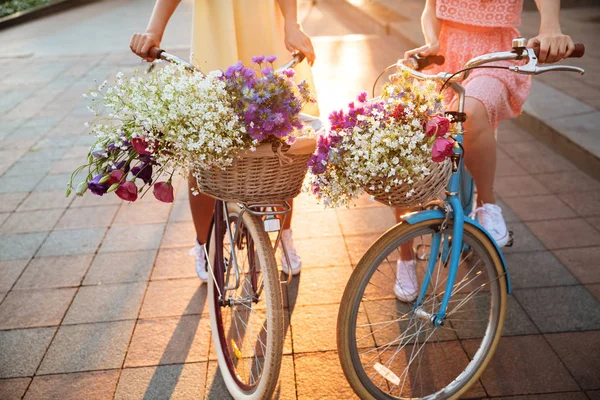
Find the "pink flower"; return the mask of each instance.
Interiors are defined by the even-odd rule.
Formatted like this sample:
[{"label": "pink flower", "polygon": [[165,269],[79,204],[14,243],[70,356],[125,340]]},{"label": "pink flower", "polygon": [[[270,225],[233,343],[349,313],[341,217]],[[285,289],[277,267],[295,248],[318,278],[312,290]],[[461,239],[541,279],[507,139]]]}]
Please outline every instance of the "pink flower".
[{"label": "pink flower", "polygon": [[108,181],[106,182],[110,185],[114,184],[115,183],[120,182],[125,174],[124,171],[120,170],[114,170],[110,173],[110,177]]},{"label": "pink flower", "polygon": [[367,99],[367,94],[366,92],[362,92],[358,95],[357,99],[359,102],[364,103]]},{"label": "pink flower", "polygon": [[440,162],[444,161],[448,157],[449,157],[453,154],[454,142],[446,138],[439,137],[435,139],[432,150],[432,160],[435,162]]},{"label": "pink flower", "polygon": [[131,138],[131,143],[135,150],[141,155],[148,155],[153,154],[147,149],[148,145],[146,141],[143,137],[136,137],[132,139]]},{"label": "pink flower", "polygon": [[293,78],[295,75],[295,70],[291,68],[290,68],[283,70],[283,74],[289,78]]},{"label": "pink flower", "polygon": [[156,199],[160,201],[168,203],[173,203],[174,199],[173,187],[170,182],[158,182],[154,184],[153,193]]},{"label": "pink flower", "polygon": [[445,135],[449,129],[450,121],[445,117],[441,115],[437,115],[428,120],[426,126],[426,132],[427,136],[432,137],[436,135],[440,137]]},{"label": "pink flower", "polygon": [[138,188],[134,183],[130,181],[126,181],[117,188],[115,192],[118,197],[126,201],[134,202],[137,198],[138,194]]}]

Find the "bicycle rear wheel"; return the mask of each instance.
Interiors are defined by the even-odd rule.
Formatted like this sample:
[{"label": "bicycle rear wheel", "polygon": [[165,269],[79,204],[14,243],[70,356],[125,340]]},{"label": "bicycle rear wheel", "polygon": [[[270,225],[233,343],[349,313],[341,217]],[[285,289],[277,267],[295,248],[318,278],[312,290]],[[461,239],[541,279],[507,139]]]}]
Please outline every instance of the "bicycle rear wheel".
[{"label": "bicycle rear wheel", "polygon": [[[215,220],[210,240],[209,253],[212,269],[209,274],[208,291],[209,307],[214,346],[222,376],[231,395],[236,399],[257,399],[270,398],[277,385],[282,357],[284,334],[283,304],[277,267],[269,238],[263,227],[262,220],[248,213],[243,213],[237,204],[227,202],[227,210],[229,218],[229,232],[225,229],[227,225],[224,218],[219,223]],[[236,288],[236,278],[233,266],[234,256],[239,269],[239,284]]]},{"label": "bicycle rear wheel", "polygon": [[[378,239],[362,258],[353,272],[343,295],[338,318],[338,350],[342,367],[350,384],[361,399],[457,399],[474,384],[493,355],[501,334],[506,308],[507,295],[503,267],[494,246],[483,232],[470,225],[465,225],[464,242],[469,245],[468,253],[461,256],[457,276],[443,326],[437,328],[430,320],[439,310],[448,275],[447,258],[441,254],[451,248],[452,223],[440,234],[441,219],[425,221],[414,225],[402,223],[391,229]],[[416,281],[422,282],[429,264],[434,266],[422,306],[397,300],[394,293],[401,244],[410,243],[417,249],[428,248],[429,252],[417,260]]]}]

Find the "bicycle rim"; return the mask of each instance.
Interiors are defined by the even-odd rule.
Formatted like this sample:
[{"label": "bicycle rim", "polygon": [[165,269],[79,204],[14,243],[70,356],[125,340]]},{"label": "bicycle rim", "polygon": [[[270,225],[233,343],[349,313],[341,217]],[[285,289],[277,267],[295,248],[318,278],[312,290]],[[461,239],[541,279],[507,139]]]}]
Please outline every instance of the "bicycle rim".
[{"label": "bicycle rim", "polygon": [[[233,237],[231,242],[228,232],[221,232],[218,236],[215,227],[211,236],[210,255],[214,271],[210,279],[208,291],[213,339],[221,373],[229,391],[235,399],[256,399],[270,397],[277,384],[282,355],[283,337],[283,310],[280,286],[273,251],[267,236],[263,229],[261,220],[245,213],[240,220],[240,208],[234,204],[227,204],[230,223],[230,231]],[[228,290],[221,289],[217,282],[223,279],[224,287],[234,287],[236,282],[235,274],[232,267],[234,254],[239,268],[240,283],[238,287]],[[215,246],[223,247],[223,260],[215,259]]]},{"label": "bicycle rim", "polygon": [[[396,282],[397,260],[401,257],[398,249],[401,244],[412,240],[413,248],[426,255],[422,248],[431,249],[432,237],[442,220],[424,222],[413,226],[401,224],[393,228],[381,237],[362,258],[351,276],[342,300],[338,321],[338,348],[343,369],[351,385],[361,398],[392,399],[456,399],[474,384],[492,356],[501,334],[506,306],[506,285],[501,264],[493,245],[481,231],[471,226],[465,226],[464,241],[470,249],[462,255],[445,322],[442,327],[437,328],[426,318],[416,312],[415,304],[398,301],[392,289]],[[452,249],[451,225],[444,231],[438,253],[434,254],[435,266],[423,305],[419,310],[429,315],[435,314],[439,309],[446,282],[448,268],[443,260],[443,252]],[[423,282],[430,256],[417,262],[416,281]]]}]

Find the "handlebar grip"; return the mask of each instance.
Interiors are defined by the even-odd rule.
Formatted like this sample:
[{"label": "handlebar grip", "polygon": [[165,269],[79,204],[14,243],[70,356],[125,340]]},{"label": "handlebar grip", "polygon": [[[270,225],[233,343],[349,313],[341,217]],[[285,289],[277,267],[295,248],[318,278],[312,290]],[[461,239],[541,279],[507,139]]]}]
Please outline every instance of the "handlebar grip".
[{"label": "handlebar grip", "polygon": [[293,54],[294,58],[298,59],[297,60],[297,63],[300,63],[306,58],[305,54],[299,51],[298,51]]},{"label": "handlebar grip", "polygon": [[423,56],[415,55],[410,57],[416,61],[416,70],[421,70],[433,64],[439,65],[443,65],[445,63],[445,59],[443,55]]},{"label": "handlebar grip", "polygon": [[155,59],[159,59],[164,50],[157,47],[153,47],[149,50],[148,55],[149,57]]},{"label": "handlebar grip", "polygon": [[582,43],[577,43],[574,45],[574,49],[573,51],[569,56],[569,58],[582,58],[585,53],[585,45]]},{"label": "handlebar grip", "polygon": [[[570,58],[582,58],[585,53],[585,45],[582,43],[575,43],[573,52],[567,57]],[[539,47],[534,47],[534,51],[537,57],[539,57]]]}]

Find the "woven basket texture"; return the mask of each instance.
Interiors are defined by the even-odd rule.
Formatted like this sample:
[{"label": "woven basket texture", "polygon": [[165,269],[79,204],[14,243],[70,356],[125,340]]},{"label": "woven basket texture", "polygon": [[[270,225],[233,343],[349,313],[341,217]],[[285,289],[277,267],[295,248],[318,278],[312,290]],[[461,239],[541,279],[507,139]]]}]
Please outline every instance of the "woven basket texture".
[{"label": "woven basket texture", "polygon": [[[376,201],[388,205],[399,208],[411,208],[419,206],[439,196],[443,192],[446,187],[452,171],[451,159],[447,159],[443,162],[438,163],[432,161],[429,166],[431,173],[419,181],[415,182],[411,185],[406,184],[396,187],[387,193],[382,190],[371,191],[367,187],[364,191],[373,196]],[[414,188],[414,193],[409,198],[405,195]]]}]

